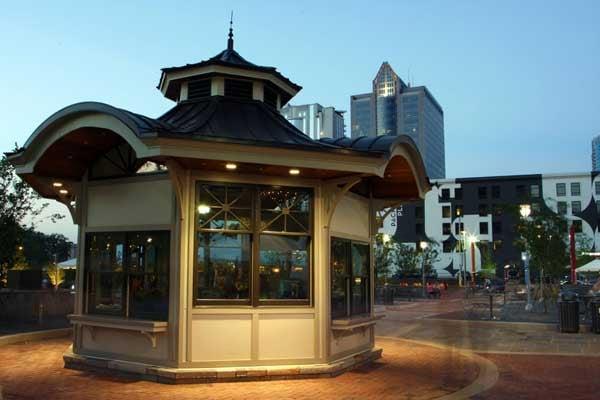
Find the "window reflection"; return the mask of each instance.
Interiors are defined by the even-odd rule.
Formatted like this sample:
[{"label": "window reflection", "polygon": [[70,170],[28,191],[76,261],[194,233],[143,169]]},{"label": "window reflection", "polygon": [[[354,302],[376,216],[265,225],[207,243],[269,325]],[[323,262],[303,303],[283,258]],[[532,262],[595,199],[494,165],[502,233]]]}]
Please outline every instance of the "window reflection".
[{"label": "window reflection", "polygon": [[332,237],[331,246],[331,309],[333,318],[341,318],[370,313],[370,257],[368,244],[361,243]]},{"label": "window reflection", "polygon": [[199,233],[197,239],[197,296],[201,299],[249,299],[249,279],[251,242],[250,244],[250,234],[206,233]]},{"label": "window reflection", "polygon": [[296,237],[271,235],[261,235],[260,242],[260,264],[259,268],[260,280],[260,299],[308,299],[309,275],[308,250],[309,238],[305,236]]},{"label": "window reflection", "polygon": [[230,301],[240,301],[257,306],[260,302],[295,301],[308,302],[310,295],[310,250],[312,191],[304,188],[272,187],[232,184],[198,183],[196,210],[198,214],[196,244],[196,299],[198,303]]},{"label": "window reflection", "polygon": [[129,232],[91,233],[86,236],[86,283],[88,312],[94,313],[118,315],[138,319],[149,319],[166,320],[168,316],[168,280],[170,258],[169,231],[154,231],[152,232]]}]

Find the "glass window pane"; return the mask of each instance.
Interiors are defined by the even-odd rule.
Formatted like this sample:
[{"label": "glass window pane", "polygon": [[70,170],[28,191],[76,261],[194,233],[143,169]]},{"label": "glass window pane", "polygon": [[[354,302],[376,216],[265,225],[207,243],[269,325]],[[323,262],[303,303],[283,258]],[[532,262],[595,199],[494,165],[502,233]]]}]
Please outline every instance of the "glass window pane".
[{"label": "glass window pane", "polygon": [[305,190],[284,188],[265,188],[260,191],[261,211],[261,229],[265,231],[274,232],[286,232],[309,233],[310,227],[309,223],[310,219],[311,195]]},{"label": "glass window pane", "polygon": [[348,302],[348,282],[349,278],[348,257],[350,242],[336,239],[332,239],[331,244],[331,277],[332,281],[331,288],[331,309],[332,317],[337,318],[346,317],[348,314],[347,306]]},{"label": "glass window pane", "polygon": [[197,298],[202,299],[249,299],[249,277],[251,254],[251,242],[249,234],[203,233],[198,233],[197,238]]},{"label": "glass window pane", "polygon": [[251,209],[232,209],[231,211],[226,213],[226,220],[225,229],[230,230],[242,230],[247,231],[251,229]]},{"label": "glass window pane", "polygon": [[168,273],[170,248],[169,247],[169,232],[135,232],[128,234],[128,242],[127,269],[129,273],[164,274]]},{"label": "glass window pane", "polygon": [[294,236],[260,235],[259,271],[260,277],[260,299],[308,299],[309,285],[309,236]]},{"label": "glass window pane", "polygon": [[110,314],[124,314],[124,300],[123,296],[124,282],[124,274],[120,272],[119,273],[107,272],[92,272],[88,273],[89,307],[90,312]]},{"label": "glass window pane", "polygon": [[129,317],[139,319],[155,319],[166,320],[168,316],[168,275],[170,259],[169,232],[135,232],[127,234],[128,242],[127,268],[130,274],[128,280],[130,301],[129,308]]},{"label": "glass window pane", "polygon": [[352,295],[352,315],[368,313],[369,309],[369,264],[369,248],[367,245],[356,243],[352,243],[351,247],[352,251],[352,264],[353,276],[350,282]]},{"label": "glass window pane", "polygon": [[124,263],[124,253],[125,233],[93,233],[88,236],[87,247],[88,245],[88,266],[91,271],[118,272],[122,272]]},{"label": "glass window pane", "polygon": [[168,289],[169,285],[168,280],[168,275],[164,274],[142,274],[140,275],[130,275],[129,280],[130,293],[131,299],[129,307],[130,318],[143,319],[168,320]]},{"label": "glass window pane", "polygon": [[170,258],[170,233],[166,231],[152,231],[150,232],[129,232],[91,233],[86,236],[86,256],[87,268],[86,287],[88,298],[88,312],[118,315],[130,318],[151,319],[168,319],[168,281]]}]

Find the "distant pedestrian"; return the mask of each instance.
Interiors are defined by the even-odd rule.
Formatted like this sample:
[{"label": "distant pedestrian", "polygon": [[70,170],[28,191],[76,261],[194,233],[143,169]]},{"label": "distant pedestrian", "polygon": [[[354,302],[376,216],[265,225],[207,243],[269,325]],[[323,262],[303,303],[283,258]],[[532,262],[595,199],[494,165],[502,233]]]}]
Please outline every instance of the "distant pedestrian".
[{"label": "distant pedestrian", "polygon": [[431,282],[427,282],[426,286],[427,296],[428,298],[432,298],[434,294],[434,290],[433,285]]}]

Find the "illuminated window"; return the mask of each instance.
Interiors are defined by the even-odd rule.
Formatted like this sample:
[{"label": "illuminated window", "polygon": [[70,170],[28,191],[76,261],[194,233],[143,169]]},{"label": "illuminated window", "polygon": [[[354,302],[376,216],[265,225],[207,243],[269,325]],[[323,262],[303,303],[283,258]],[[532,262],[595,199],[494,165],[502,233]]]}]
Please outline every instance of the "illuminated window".
[{"label": "illuminated window", "polygon": [[312,225],[312,191],[306,189],[227,184],[198,183],[197,189],[196,209],[198,213],[196,244],[196,303],[237,303],[257,306],[261,304],[273,304],[308,303],[310,298],[310,276],[311,270],[310,253]]}]

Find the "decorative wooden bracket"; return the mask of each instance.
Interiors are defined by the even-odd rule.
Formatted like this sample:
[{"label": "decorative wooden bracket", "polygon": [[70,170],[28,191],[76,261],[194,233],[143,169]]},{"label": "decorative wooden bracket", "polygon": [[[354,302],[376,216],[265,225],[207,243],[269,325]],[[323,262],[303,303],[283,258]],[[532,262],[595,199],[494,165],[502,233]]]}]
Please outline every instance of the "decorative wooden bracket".
[{"label": "decorative wooden bracket", "polygon": [[152,346],[152,348],[156,348],[157,342],[157,338],[156,333],[152,332],[144,331],[140,331],[140,333],[146,337],[150,342]]},{"label": "decorative wooden bracket", "polygon": [[171,181],[173,185],[179,210],[180,219],[184,214],[184,204],[185,182],[185,170],[180,163],[173,159],[169,159],[165,161]]},{"label": "decorative wooden bracket", "polygon": [[[338,204],[346,193],[354,186],[360,182],[364,176],[364,174],[360,174],[362,175],[347,177],[342,180],[329,181],[325,187],[324,194],[325,203],[324,206],[326,214],[325,222],[326,220],[325,228],[329,228],[333,215]],[[344,185],[342,187],[338,186],[342,184]]]},{"label": "decorative wooden bracket", "polygon": [[83,325],[83,327],[87,329],[93,341],[97,340],[96,339],[96,330],[94,326],[87,325]]}]

